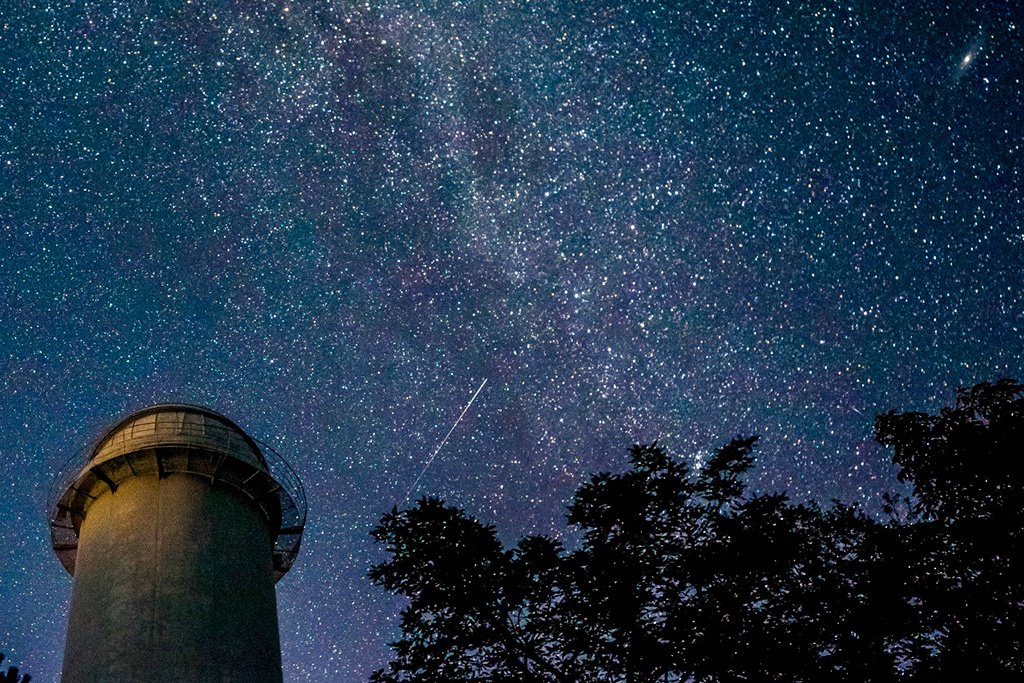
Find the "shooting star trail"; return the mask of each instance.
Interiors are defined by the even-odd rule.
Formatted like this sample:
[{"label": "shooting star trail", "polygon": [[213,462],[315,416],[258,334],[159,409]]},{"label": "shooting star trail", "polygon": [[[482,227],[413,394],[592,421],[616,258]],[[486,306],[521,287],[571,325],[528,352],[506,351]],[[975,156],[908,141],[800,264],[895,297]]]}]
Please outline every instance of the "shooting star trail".
[{"label": "shooting star trail", "polygon": [[465,407],[447,434],[437,447],[430,457],[406,494],[404,506],[408,505],[409,500],[412,493],[425,473],[437,456],[472,405],[480,393],[487,382],[487,378],[485,378]]}]

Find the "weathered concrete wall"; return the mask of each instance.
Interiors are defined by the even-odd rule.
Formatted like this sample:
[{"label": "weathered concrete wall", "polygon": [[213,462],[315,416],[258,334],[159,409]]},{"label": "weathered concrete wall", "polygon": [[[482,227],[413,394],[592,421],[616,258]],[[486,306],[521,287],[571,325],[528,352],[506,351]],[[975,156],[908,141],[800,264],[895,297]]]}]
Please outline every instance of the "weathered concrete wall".
[{"label": "weathered concrete wall", "polygon": [[108,492],[91,504],[81,527],[62,679],[64,683],[209,681],[258,683],[282,681],[278,627],[269,530],[259,512],[237,493],[210,485],[207,480],[179,473],[162,480],[149,476],[128,479],[112,494]]}]

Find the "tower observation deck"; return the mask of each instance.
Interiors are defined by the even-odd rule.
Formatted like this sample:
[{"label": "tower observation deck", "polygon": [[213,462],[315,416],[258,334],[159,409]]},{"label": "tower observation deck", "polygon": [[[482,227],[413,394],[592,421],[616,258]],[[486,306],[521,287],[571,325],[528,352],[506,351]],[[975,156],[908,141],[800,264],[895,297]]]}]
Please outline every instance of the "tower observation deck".
[{"label": "tower observation deck", "polygon": [[64,567],[74,576],[62,680],[66,683],[93,681],[282,681],[275,584],[290,569],[298,553],[306,517],[306,502],[301,482],[289,465],[272,449],[257,442],[226,417],[208,409],[184,404],[159,404],[130,414],[104,433],[83,455],[71,459],[56,478],[48,504],[53,548]]}]

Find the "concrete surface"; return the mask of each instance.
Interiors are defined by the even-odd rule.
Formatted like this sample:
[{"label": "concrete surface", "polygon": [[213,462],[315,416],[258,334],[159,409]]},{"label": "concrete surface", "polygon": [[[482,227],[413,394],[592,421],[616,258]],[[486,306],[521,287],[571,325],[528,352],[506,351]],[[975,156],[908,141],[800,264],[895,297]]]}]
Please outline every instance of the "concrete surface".
[{"label": "concrete surface", "polygon": [[80,530],[62,681],[68,683],[207,681],[212,682],[279,683],[282,679],[270,533],[263,515],[238,492],[214,485],[199,476],[174,473],[163,480],[153,475],[130,478],[119,485],[115,493],[105,492],[90,505]]}]

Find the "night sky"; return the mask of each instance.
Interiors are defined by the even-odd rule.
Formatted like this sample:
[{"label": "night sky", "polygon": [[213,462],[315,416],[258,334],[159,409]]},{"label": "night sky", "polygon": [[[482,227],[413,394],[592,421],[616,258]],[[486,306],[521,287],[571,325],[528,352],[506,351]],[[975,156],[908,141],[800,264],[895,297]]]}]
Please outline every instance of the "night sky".
[{"label": "night sky", "polygon": [[43,503],[51,480],[64,461],[124,413],[161,400],[204,404],[222,412],[286,457],[305,481],[311,512],[302,552],[278,588],[285,680],[357,682],[385,662],[401,604],[364,577],[382,555],[368,535],[381,513],[399,504],[484,379],[486,384],[412,494],[437,496],[498,527],[507,542],[527,533],[564,533],[564,505],[592,472],[624,469],[629,445],[656,440],[695,464],[736,434],[761,434],[753,486],[826,501],[835,497],[877,508],[880,493],[895,486],[888,453],[871,441],[873,415],[893,408],[936,410],[962,385],[1022,374],[1024,311],[1024,9],[1016,2],[695,2],[224,0],[5,0],[0,11],[0,384],[0,650],[41,682],[58,678],[71,581],[51,551]]}]

